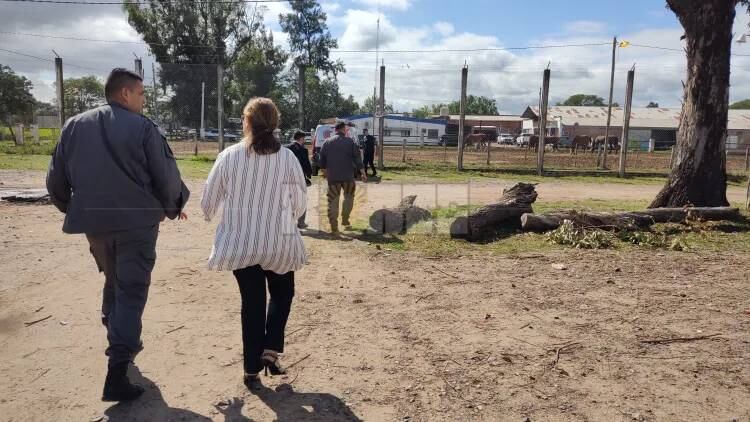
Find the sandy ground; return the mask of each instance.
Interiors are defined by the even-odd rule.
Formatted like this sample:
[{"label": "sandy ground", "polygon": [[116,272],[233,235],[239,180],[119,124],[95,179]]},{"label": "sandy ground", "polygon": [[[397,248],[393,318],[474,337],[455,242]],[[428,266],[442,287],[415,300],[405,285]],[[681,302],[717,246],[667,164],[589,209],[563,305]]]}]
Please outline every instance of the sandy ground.
[{"label": "sandy ground", "polygon": [[[298,362],[287,377],[263,378],[266,388],[251,394],[242,384],[239,296],[232,274],[206,271],[205,264],[216,223],[203,223],[198,210],[201,182],[190,183],[194,196],[188,207],[190,221],[163,223],[149,301],[144,318],[144,350],[132,375],[148,387],[145,397],[131,404],[113,406],[99,401],[105,370],[105,333],[98,320],[101,283],[83,237],[61,234],[62,215],[49,206],[0,204],[0,419],[11,421],[90,421],[107,417],[113,421],[346,421],[353,420],[446,421],[465,420],[508,421],[750,420],[750,298],[748,292],[749,258],[728,251],[721,253],[561,251],[509,256],[475,255],[433,260],[414,254],[389,251],[351,237],[334,241],[312,231],[305,236],[311,263],[297,274],[297,292],[287,332],[286,365]],[[539,186],[540,196],[548,200],[573,200],[583,198],[649,199],[659,187],[553,184]],[[401,185],[368,186],[367,204],[356,209],[360,216],[399,198]],[[43,186],[43,173],[7,171],[0,173],[1,189]],[[466,186],[438,186],[438,203],[466,203]],[[497,197],[504,182],[471,186],[471,201],[487,202]],[[642,340],[714,335],[718,336],[696,341],[650,344]],[[430,205],[432,186],[404,186],[405,194],[418,193]],[[316,221],[315,204],[310,206],[311,221]],[[554,269],[556,263],[565,263],[566,270]]]}]

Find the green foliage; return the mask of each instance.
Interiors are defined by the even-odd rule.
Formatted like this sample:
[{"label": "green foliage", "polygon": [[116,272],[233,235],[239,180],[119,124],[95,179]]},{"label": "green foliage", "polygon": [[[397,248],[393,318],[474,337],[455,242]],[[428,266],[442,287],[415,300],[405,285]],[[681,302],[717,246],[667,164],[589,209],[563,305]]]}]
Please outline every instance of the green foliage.
[{"label": "green foliage", "polygon": [[281,81],[281,74],[289,55],[274,44],[272,33],[260,29],[257,34],[239,54],[233,65],[228,71],[228,77],[229,83],[226,91],[228,96],[232,99],[232,107],[230,111],[232,116],[240,116],[247,101],[254,97],[273,97],[274,92],[278,87]]},{"label": "green foliage", "polygon": [[597,229],[588,230],[575,227],[573,223],[569,220],[565,220],[562,225],[555,230],[547,234],[547,239],[550,243],[570,246],[581,249],[604,249],[612,247],[615,239],[612,233]]},{"label": "green foliage", "polygon": [[558,105],[565,106],[605,106],[606,104],[603,98],[595,95],[585,94],[576,94],[571,96],[566,100],[562,103],[558,103]]},{"label": "green foliage", "polygon": [[95,76],[86,76],[79,78],[68,78],[63,81],[65,101],[64,108],[64,115],[68,118],[99,106],[106,103],[103,83]]},{"label": "green foliage", "polygon": [[422,106],[421,108],[411,110],[414,117],[424,119],[428,118],[432,112],[432,110],[426,106]]},{"label": "green foliage", "polygon": [[[371,114],[375,113],[376,107],[376,100],[372,97],[368,96],[365,100],[364,104],[357,110],[357,114]],[[394,113],[394,105],[386,103],[384,109],[385,107],[385,113],[388,114]]]},{"label": "green foliage", "polygon": [[31,93],[32,85],[31,81],[24,77],[16,74],[11,68],[0,64],[0,119],[10,128],[14,121],[21,120],[26,120],[30,118],[32,108],[35,102]]},{"label": "green foliage", "polygon": [[[129,23],[148,44],[157,61],[161,63],[158,76],[162,91],[171,93],[170,101],[158,110],[160,120],[196,128],[200,126],[202,82],[206,82],[206,98],[217,98],[217,64],[223,63],[225,67],[225,80],[229,80],[234,73],[233,65],[241,55],[245,55],[242,61],[246,66],[235,71],[240,75],[247,76],[248,69],[247,62],[258,55],[246,52],[246,48],[262,48],[268,44],[262,38],[267,36],[263,23],[263,7],[248,6],[241,2],[196,2],[185,0],[151,0],[147,2],[127,2],[123,7],[127,14]],[[225,83],[229,95],[225,95],[225,110],[232,111],[237,108],[231,104],[233,100],[243,105],[250,98],[244,94],[240,100],[238,95],[231,96],[231,84]],[[216,125],[217,107],[216,101],[206,101],[205,106],[206,123],[208,127]]]},{"label": "green foliage", "polygon": [[[333,117],[343,117],[357,113],[359,106],[352,96],[342,97],[337,80],[332,78],[322,77],[312,69],[308,69],[306,73],[306,104],[315,105],[304,108],[306,122],[311,126],[316,125],[321,119]],[[272,92],[271,97],[275,99],[282,115],[282,123],[281,127],[283,130],[297,126],[298,104],[298,74],[293,68],[281,80],[278,88]]]},{"label": "green foliage", "polygon": [[750,109],[750,99],[744,99],[746,100],[739,101],[734,103],[729,106],[730,109]]},{"label": "green foliage", "polygon": [[[479,96],[469,95],[466,100],[465,114],[474,115],[499,115],[496,100],[483,96]],[[460,101],[454,101],[446,105],[442,103],[432,106],[432,110],[433,114],[439,114],[442,107],[448,107],[449,114],[460,114]]]},{"label": "green foliage", "polygon": [[649,102],[649,104],[645,107],[648,108],[659,108],[659,104],[655,102]]},{"label": "green foliage", "polygon": [[0,154],[17,155],[52,155],[56,146],[56,141],[45,141],[38,144],[27,142],[22,145],[17,145],[13,142],[0,142]]},{"label": "green foliage", "polygon": [[326,22],[328,17],[316,0],[291,0],[290,5],[292,9],[291,13],[279,15],[280,25],[283,31],[288,34],[290,49],[296,65],[303,65],[322,72],[327,75],[331,74],[335,77],[340,72],[344,71],[343,63],[339,60],[334,62],[329,58],[331,50],[339,47],[336,39],[331,36]]}]

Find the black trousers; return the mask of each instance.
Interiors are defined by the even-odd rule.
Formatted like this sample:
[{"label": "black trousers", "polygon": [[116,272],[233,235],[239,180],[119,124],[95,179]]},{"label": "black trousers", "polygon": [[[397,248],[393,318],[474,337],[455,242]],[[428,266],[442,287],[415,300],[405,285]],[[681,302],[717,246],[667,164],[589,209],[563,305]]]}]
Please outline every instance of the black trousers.
[{"label": "black trousers", "polygon": [[[280,275],[273,272],[264,270],[258,265],[232,271],[238,283],[242,301],[241,312],[244,365],[244,371],[249,374],[259,373],[262,368],[261,357],[264,349],[272,350],[283,354],[285,328],[289,315],[294,292],[294,272],[290,272]],[[266,284],[270,295],[269,305],[266,313]]]},{"label": "black trousers", "polygon": [[376,167],[375,169],[374,162],[374,152],[371,153],[365,152],[363,157],[363,161],[365,172],[367,171],[368,165],[368,163],[371,169],[372,169],[373,175],[373,176],[377,174]]},{"label": "black trousers", "polygon": [[142,316],[147,301],[152,271],[155,263],[156,255],[155,247],[158,235],[158,225],[124,231],[96,234],[87,234],[91,252],[97,264],[99,271],[105,273],[105,279],[102,298],[102,319],[107,325],[107,335],[109,346],[106,351],[111,366],[134,360],[135,356],[142,350],[141,334],[142,330]]}]

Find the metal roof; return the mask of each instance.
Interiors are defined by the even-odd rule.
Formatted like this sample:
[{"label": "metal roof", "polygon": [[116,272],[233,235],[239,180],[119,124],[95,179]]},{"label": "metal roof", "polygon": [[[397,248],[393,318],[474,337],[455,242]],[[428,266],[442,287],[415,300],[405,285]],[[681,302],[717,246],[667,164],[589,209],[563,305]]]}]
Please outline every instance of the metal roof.
[{"label": "metal roof", "polygon": [[[607,112],[607,107],[554,106],[553,106],[548,109],[548,121],[555,120],[559,117],[564,125],[573,125],[601,127],[606,126]],[[676,129],[678,125],[681,111],[679,108],[651,108],[640,107],[632,108],[630,126],[636,128]],[[750,110],[729,110],[728,129],[733,130],[750,130]],[[624,111],[622,107],[612,107],[611,126],[623,126]],[[534,106],[527,108],[521,117],[527,119],[539,117],[539,107]]]}]

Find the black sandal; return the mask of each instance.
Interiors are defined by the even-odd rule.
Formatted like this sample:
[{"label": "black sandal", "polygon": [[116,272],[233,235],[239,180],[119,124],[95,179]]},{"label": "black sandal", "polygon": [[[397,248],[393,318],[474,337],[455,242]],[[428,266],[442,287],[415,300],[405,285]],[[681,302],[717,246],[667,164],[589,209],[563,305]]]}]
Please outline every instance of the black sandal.
[{"label": "black sandal", "polygon": [[265,350],[261,358],[265,369],[265,374],[267,377],[270,370],[271,375],[283,375],[287,373],[286,369],[282,367],[279,361],[279,357],[277,352],[269,350]]}]

